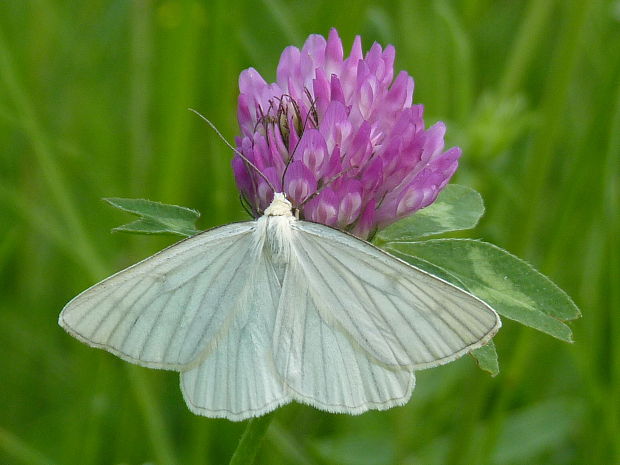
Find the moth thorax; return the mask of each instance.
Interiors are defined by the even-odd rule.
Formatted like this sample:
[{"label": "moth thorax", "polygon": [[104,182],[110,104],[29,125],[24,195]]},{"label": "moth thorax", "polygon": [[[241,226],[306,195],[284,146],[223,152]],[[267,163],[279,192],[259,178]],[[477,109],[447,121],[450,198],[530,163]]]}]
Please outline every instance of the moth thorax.
[{"label": "moth thorax", "polygon": [[292,216],[292,206],[283,193],[274,193],[274,197],[270,205],[265,209],[264,214],[267,216]]},{"label": "moth thorax", "polygon": [[294,218],[290,216],[271,216],[265,218],[266,222],[265,246],[275,263],[286,263],[289,261],[291,237],[292,233],[291,222]]}]

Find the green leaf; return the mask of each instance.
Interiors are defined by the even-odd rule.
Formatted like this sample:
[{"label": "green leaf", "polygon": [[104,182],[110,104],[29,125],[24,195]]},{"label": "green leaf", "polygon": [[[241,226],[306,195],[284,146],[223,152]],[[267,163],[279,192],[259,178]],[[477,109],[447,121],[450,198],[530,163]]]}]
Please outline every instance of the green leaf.
[{"label": "green leaf", "polygon": [[502,249],[489,243],[468,239],[436,239],[422,242],[394,243],[385,244],[384,248],[417,266],[427,270],[424,264],[429,263],[451,276],[450,281],[462,287],[486,302],[501,315],[565,341],[572,342],[572,334],[570,328],[562,321],[579,318],[580,312],[569,296],[546,277],[522,260]]},{"label": "green leaf", "polygon": [[388,244],[380,248],[387,250],[392,255],[416,267],[421,269],[434,276],[438,277],[463,289],[468,289],[464,282],[459,279],[458,277],[439,266],[418,257],[413,256],[391,247],[389,246],[394,244]]},{"label": "green leaf", "polygon": [[395,242],[406,242],[418,239],[425,236],[434,235],[450,231],[469,229],[475,227],[484,212],[484,207],[482,198],[478,192],[466,186],[452,184],[446,186],[434,203],[410,216],[391,225],[379,232],[376,237],[376,241],[380,243]]},{"label": "green leaf", "polygon": [[105,198],[104,200],[114,207],[140,217],[140,218],[130,223],[114,228],[113,231],[125,232],[143,234],[175,234],[188,237],[200,232],[195,228],[195,223],[201,214],[193,209],[141,199],[111,198]]},{"label": "green leaf", "polygon": [[470,353],[474,358],[480,369],[481,369],[489,373],[492,377],[496,376],[499,372],[498,356],[492,339],[489,343],[475,350]]}]

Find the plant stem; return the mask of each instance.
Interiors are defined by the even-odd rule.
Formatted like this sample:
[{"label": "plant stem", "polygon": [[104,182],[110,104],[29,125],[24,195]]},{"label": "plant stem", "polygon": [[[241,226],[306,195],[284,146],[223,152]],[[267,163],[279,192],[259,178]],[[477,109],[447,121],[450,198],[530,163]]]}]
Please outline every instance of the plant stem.
[{"label": "plant stem", "polygon": [[263,416],[249,420],[245,430],[241,437],[238,445],[228,465],[251,465],[254,461],[263,439],[271,421],[276,413],[273,412]]}]

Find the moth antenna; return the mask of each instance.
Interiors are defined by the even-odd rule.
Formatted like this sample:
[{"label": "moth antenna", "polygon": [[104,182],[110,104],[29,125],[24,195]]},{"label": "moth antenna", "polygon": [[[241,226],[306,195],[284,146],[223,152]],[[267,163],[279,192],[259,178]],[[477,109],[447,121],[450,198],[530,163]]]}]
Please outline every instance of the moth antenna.
[{"label": "moth antenna", "polygon": [[354,167],[351,167],[341,172],[332,178],[308,197],[295,208],[300,209],[307,203],[307,202],[313,199],[320,194],[322,190],[326,188],[353,168]]},{"label": "moth antenna", "polygon": [[245,163],[251,167],[263,178],[275,194],[277,191],[273,185],[267,177],[244,155],[238,150],[230,144],[213,123],[198,111],[189,107],[188,110],[194,113],[206,122],[214,131],[227,146],[242,159]]},{"label": "moth antenna", "polygon": [[[307,127],[308,121],[311,115],[316,115],[316,99],[313,99],[307,88],[305,91],[310,103],[310,107],[303,122],[301,134],[290,156],[289,164],[293,159],[302,137],[301,137],[305,131]],[[299,105],[293,100],[292,100],[294,108],[295,108],[296,114],[300,115]],[[315,128],[318,128],[318,115],[315,122]]]},{"label": "moth antenna", "polygon": [[[313,99],[309,91],[306,88],[305,91],[310,103],[310,108],[303,122],[301,134],[297,141],[283,172],[281,181],[284,186],[284,179],[287,172],[289,166],[293,160],[294,156],[299,145],[304,132],[305,132],[307,124],[311,114],[316,115],[316,99]],[[300,113],[299,108],[296,102],[291,98],[291,101],[296,112],[298,114]],[[316,116],[315,127],[318,127],[318,116]]]},{"label": "moth antenna", "polygon": [[373,229],[367,239],[365,239],[369,242],[373,242],[372,241],[376,235],[378,231],[376,228],[374,229]]}]

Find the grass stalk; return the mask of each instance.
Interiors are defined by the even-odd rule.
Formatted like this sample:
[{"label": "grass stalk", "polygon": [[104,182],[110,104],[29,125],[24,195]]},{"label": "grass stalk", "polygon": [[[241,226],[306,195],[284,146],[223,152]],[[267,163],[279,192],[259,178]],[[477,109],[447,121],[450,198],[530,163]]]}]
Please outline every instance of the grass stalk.
[{"label": "grass stalk", "polygon": [[165,424],[164,418],[159,410],[152,391],[152,385],[149,381],[143,368],[133,366],[125,364],[125,369],[132,386],[137,401],[144,415],[145,425],[149,435],[154,456],[158,465],[174,465],[179,463],[176,459],[172,442]]},{"label": "grass stalk", "polygon": [[147,181],[152,157],[152,143],[149,125],[149,116],[150,98],[152,91],[152,75],[153,39],[152,23],[153,19],[152,0],[134,0],[131,4],[131,55],[130,70],[131,82],[129,102],[129,117],[131,148],[132,159],[131,157],[130,181],[132,196],[141,197],[145,196],[144,187]]},{"label": "grass stalk", "polygon": [[[610,391],[609,396],[610,404],[607,412],[609,416],[608,427],[608,438],[620,438],[620,315],[618,311],[620,307],[620,238],[620,86],[618,86],[615,98],[614,109],[610,120],[608,145],[605,158],[604,198],[603,202],[606,221],[608,225],[607,234],[607,249],[609,268],[608,274],[609,304],[608,308],[612,309],[610,325],[611,362]],[[617,440],[613,441],[614,461],[620,463],[620,445]]]},{"label": "grass stalk", "polygon": [[[67,227],[67,233],[71,236],[74,248],[79,250],[79,255],[83,260],[82,264],[97,280],[105,276],[107,267],[89,238],[77,213],[73,198],[66,187],[68,185],[55,158],[47,137],[35,113],[34,108],[21,84],[2,31],[0,31],[0,76],[11,96],[22,120],[25,130],[28,135],[33,146],[33,150],[47,186],[59,210],[59,216]],[[143,411],[148,423],[155,424],[162,424],[161,415],[151,404],[145,403]],[[146,393],[146,382],[137,377],[130,377],[131,383],[142,382],[133,389]],[[162,440],[162,436],[158,430],[150,430],[159,435],[153,438],[153,442],[159,444],[164,449],[170,441]],[[169,451],[165,457],[174,455]]]},{"label": "grass stalk", "polygon": [[197,54],[198,50],[201,15],[201,4],[193,1],[184,0],[175,4],[178,9],[173,19],[179,24],[173,24],[161,38],[165,45],[164,52],[165,66],[160,74],[166,88],[159,88],[162,95],[160,104],[163,109],[160,134],[161,138],[159,142],[162,150],[159,160],[160,169],[158,175],[159,184],[157,194],[158,200],[169,203],[184,204],[188,194],[186,187],[190,152],[189,145],[189,130],[192,119],[187,111],[188,107],[193,107],[195,91],[196,64],[199,60]]},{"label": "grass stalk", "polygon": [[307,454],[305,444],[300,444],[287,429],[277,421],[273,421],[268,430],[265,440],[267,441],[285,457],[287,463],[293,463],[297,465],[317,465],[313,458]]},{"label": "grass stalk", "polygon": [[473,101],[474,77],[474,65],[470,38],[460,22],[459,19],[450,3],[445,0],[438,0],[434,5],[438,15],[445,23],[450,35],[453,67],[452,93],[455,104],[454,117],[458,121],[465,121],[472,110]]},{"label": "grass stalk", "polygon": [[520,382],[527,367],[528,362],[534,347],[527,328],[523,327],[519,327],[516,342],[511,351],[511,357],[508,363],[503,364],[502,386],[498,389],[499,395],[493,405],[484,434],[484,439],[481,441],[482,447],[474,452],[472,459],[461,463],[491,463],[491,459],[497,446],[497,442],[502,431],[504,423],[509,413],[510,405],[514,398],[517,390],[520,386]]},{"label": "grass stalk", "polygon": [[539,50],[539,44],[545,31],[552,13],[555,7],[555,0],[530,0],[527,6],[524,20],[521,23],[518,34],[511,51],[501,79],[499,87],[500,95],[505,96],[509,96],[517,92],[523,83],[523,77],[527,74],[529,67]]},{"label": "grass stalk", "polygon": [[292,14],[292,8],[280,0],[261,0],[265,7],[273,17],[274,21],[281,30],[288,42],[297,46],[301,46],[303,39],[299,29],[296,24],[296,18],[294,14]]},{"label": "grass stalk", "polygon": [[40,124],[30,100],[21,85],[20,80],[2,30],[0,30],[0,76],[19,113],[22,122],[33,148],[33,152],[39,165],[44,180],[56,204],[69,232],[74,237],[74,247],[81,249],[81,254],[87,258],[98,270],[103,271],[105,268],[92,245],[87,238],[68,189],[68,185],[55,158],[47,137]]},{"label": "grass stalk", "polygon": [[50,459],[18,437],[10,432],[0,427],[0,450],[2,450],[9,456],[16,460],[16,463],[21,463],[25,465],[55,465],[55,462]]},{"label": "grass stalk", "polygon": [[270,423],[275,415],[275,411],[266,415],[248,420],[245,430],[241,437],[238,445],[228,465],[252,465],[259,450]]},{"label": "grass stalk", "polygon": [[585,26],[592,0],[575,0],[564,4],[565,16],[562,29],[551,64],[549,77],[546,82],[542,106],[542,120],[537,134],[527,155],[524,177],[528,183],[528,189],[524,196],[522,205],[527,206],[528,210],[525,215],[517,252],[521,253],[533,248],[536,243],[535,236],[538,230],[540,216],[545,214],[538,208],[529,208],[534,205],[540,205],[555,157],[554,148],[562,128],[569,89],[575,73],[577,61],[582,49],[582,40],[586,30]]}]

